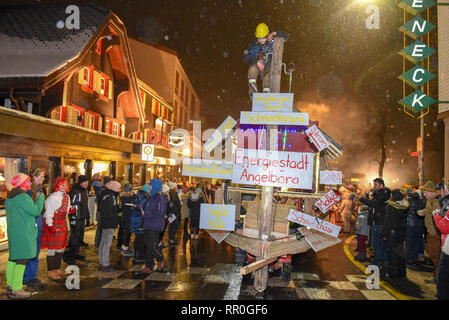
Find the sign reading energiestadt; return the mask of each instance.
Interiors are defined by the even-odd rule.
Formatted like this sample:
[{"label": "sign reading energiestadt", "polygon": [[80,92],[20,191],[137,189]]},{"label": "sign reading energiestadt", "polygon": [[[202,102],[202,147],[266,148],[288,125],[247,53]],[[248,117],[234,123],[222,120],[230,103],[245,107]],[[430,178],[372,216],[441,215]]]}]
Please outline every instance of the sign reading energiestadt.
[{"label": "sign reading energiestadt", "polygon": [[293,106],[293,94],[285,93],[256,93],[258,94],[253,94],[253,98],[252,111],[255,112],[259,111],[260,112],[292,112]]},{"label": "sign reading energiestadt", "polygon": [[235,227],[235,205],[213,204],[201,204],[200,211],[200,229],[205,229],[227,231],[234,231]]},{"label": "sign reading energiestadt", "polygon": [[183,158],[183,164],[182,175],[185,176],[200,177],[222,179],[232,179],[232,174],[233,170],[232,167],[232,163],[220,161],[208,160],[197,159]]},{"label": "sign reading energiestadt", "polygon": [[294,222],[321,232],[334,237],[338,237],[341,227],[333,224],[329,222],[323,220],[292,209],[291,209],[287,218],[290,221]]},{"label": "sign reading energiestadt", "polygon": [[309,117],[308,113],[296,113],[274,112],[257,112],[241,111],[240,122],[242,124],[267,125],[284,125],[301,126],[305,126],[309,125]]},{"label": "sign reading energiestadt", "polygon": [[326,213],[327,211],[341,200],[341,197],[336,194],[332,189],[328,193],[317,202],[315,204],[320,210],[321,212]]},{"label": "sign reading energiestadt", "polygon": [[310,153],[282,152],[262,150],[244,149],[236,149],[233,170],[232,182],[237,184],[256,185],[280,187],[285,187],[312,190],[314,154]]},{"label": "sign reading energiestadt", "polygon": [[316,147],[320,152],[329,146],[329,143],[322,133],[316,125],[314,125],[305,131],[305,132],[309,139]]}]

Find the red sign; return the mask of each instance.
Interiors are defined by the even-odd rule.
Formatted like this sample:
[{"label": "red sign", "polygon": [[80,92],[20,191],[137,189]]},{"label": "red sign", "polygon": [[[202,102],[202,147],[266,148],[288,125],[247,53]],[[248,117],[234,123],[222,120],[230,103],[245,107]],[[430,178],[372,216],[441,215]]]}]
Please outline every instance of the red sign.
[{"label": "red sign", "polygon": [[305,132],[309,138],[310,141],[316,146],[319,151],[323,150],[329,146],[329,143],[316,125],[314,125],[305,131]]},{"label": "red sign", "polygon": [[341,200],[341,197],[339,196],[331,190],[328,193],[317,202],[315,204],[320,210],[321,212],[325,213],[332,207]]}]

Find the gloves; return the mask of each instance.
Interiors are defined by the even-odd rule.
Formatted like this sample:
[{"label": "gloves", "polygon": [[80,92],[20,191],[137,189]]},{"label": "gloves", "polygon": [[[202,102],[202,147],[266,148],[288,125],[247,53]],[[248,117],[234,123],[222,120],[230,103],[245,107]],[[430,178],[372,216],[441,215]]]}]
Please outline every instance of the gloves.
[{"label": "gloves", "polygon": [[56,233],[56,228],[55,230],[54,226],[48,226],[48,228],[47,228],[50,235],[55,235]]},{"label": "gloves", "polygon": [[69,215],[74,215],[76,212],[76,207],[71,207],[69,210]]}]

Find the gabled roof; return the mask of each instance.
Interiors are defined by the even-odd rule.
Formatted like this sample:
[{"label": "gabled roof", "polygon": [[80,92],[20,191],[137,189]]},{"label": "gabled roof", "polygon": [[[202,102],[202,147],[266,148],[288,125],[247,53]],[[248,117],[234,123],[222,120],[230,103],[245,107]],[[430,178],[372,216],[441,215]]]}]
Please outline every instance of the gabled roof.
[{"label": "gabled roof", "polygon": [[109,17],[110,11],[91,4],[78,5],[80,13],[80,29],[57,28],[58,21],[65,22],[70,15],[65,13],[67,5],[27,6],[0,7],[1,16],[0,23],[0,78],[29,77],[44,77],[63,66],[68,62],[77,57]]}]

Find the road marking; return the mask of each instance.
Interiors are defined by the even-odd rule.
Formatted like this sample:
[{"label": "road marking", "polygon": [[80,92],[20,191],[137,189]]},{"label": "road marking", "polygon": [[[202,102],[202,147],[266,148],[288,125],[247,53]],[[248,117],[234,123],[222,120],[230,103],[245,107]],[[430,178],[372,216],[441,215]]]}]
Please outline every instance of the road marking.
[{"label": "road marking", "polygon": [[348,281],[324,281],[327,282],[332,287],[341,290],[355,290],[357,291],[358,289],[352,282]]},{"label": "road marking", "polygon": [[[344,246],[344,251],[349,260],[355,265],[363,272],[368,275],[370,275],[370,274],[366,272],[366,267],[359,262],[355,260],[349,250],[349,244],[355,236],[356,235],[353,235],[346,240]],[[400,300],[411,300],[411,298],[407,296],[402,294],[387,283],[381,280],[380,279],[379,284],[383,287],[389,292],[396,298]],[[369,290],[372,291],[374,290]]]},{"label": "road marking", "polygon": [[331,300],[331,296],[330,294],[326,289],[314,288],[303,287],[302,289],[303,289],[310,298],[311,299]]}]

